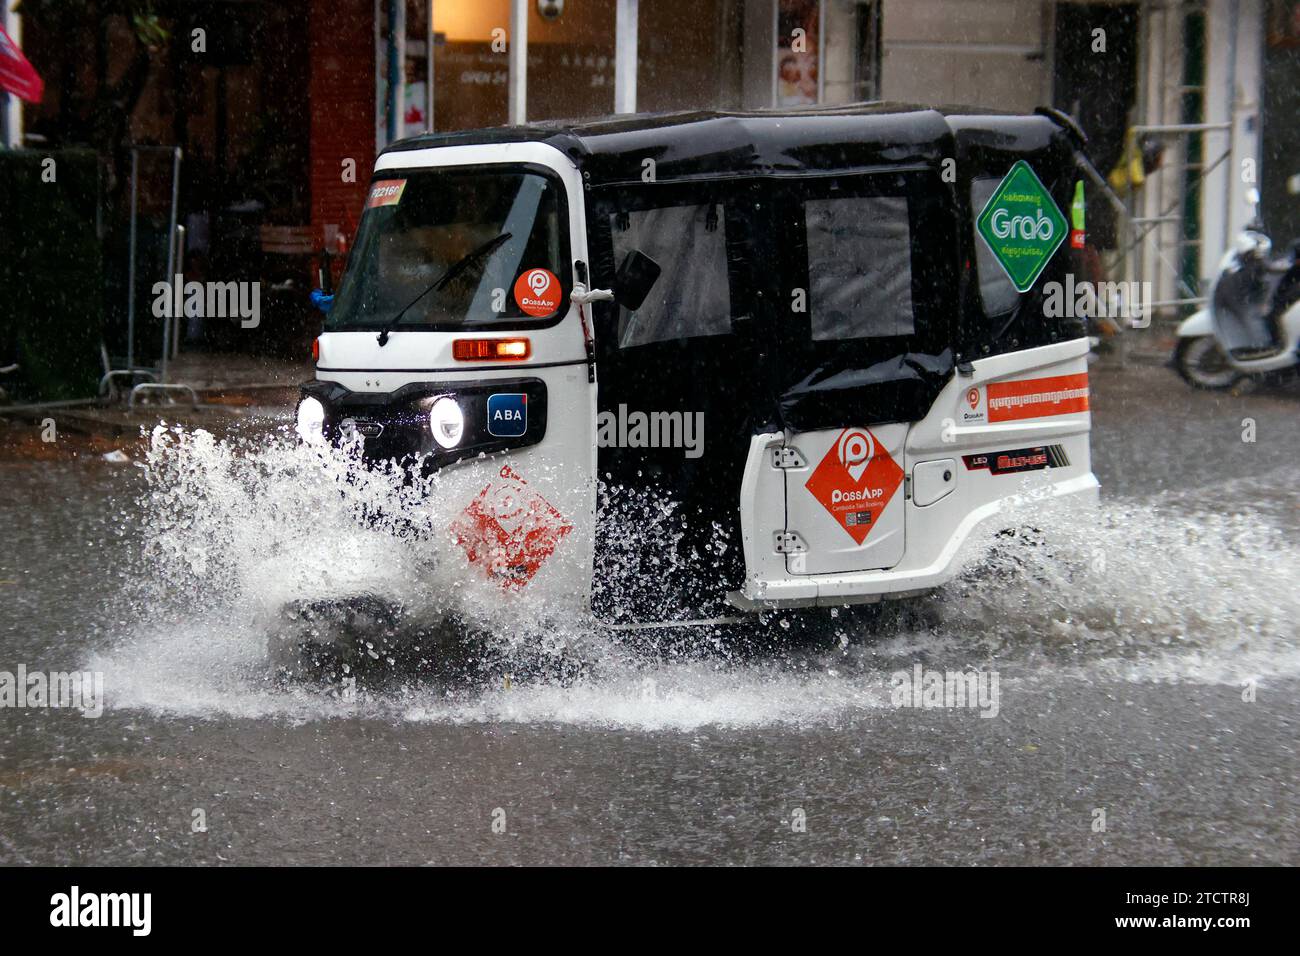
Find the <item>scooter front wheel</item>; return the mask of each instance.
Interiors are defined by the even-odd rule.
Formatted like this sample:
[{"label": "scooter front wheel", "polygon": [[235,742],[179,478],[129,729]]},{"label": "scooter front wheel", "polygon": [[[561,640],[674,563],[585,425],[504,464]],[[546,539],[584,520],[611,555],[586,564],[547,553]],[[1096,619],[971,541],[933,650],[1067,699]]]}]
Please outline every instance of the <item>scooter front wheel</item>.
[{"label": "scooter front wheel", "polygon": [[1181,378],[1194,387],[1207,390],[1227,390],[1237,384],[1244,376],[1234,368],[1215,337],[1206,335],[1179,339],[1174,354],[1174,365]]}]

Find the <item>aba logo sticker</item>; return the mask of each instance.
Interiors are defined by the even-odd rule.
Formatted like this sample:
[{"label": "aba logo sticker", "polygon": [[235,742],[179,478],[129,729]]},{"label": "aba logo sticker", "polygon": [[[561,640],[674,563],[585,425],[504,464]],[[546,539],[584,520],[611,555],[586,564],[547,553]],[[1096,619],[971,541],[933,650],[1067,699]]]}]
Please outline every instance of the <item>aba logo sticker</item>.
[{"label": "aba logo sticker", "polygon": [[552,272],[544,268],[528,269],[520,275],[516,281],[513,292],[515,300],[521,310],[527,315],[541,317],[552,315],[558,309],[560,301],[560,282]]},{"label": "aba logo sticker", "polygon": [[527,432],[527,395],[520,393],[499,393],[490,395],[488,399],[488,431],[493,437],[521,437]]}]

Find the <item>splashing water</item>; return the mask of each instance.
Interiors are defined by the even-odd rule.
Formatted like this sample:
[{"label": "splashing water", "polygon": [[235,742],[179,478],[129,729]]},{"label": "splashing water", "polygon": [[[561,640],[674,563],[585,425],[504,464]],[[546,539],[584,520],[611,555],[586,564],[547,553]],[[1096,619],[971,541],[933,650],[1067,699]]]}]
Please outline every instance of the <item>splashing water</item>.
[{"label": "splashing water", "polygon": [[[564,602],[504,591],[471,571],[449,533],[451,501],[465,501],[470,479],[456,469],[413,481],[399,471],[359,467],[355,451],[322,451],[290,438],[218,441],[206,432],[159,428],[147,456],[146,534],[135,591],[125,597],[138,621],[87,665],[106,672],[112,706],[180,714],[315,719],[359,714],[397,720],[554,722],[653,730],[828,723],[890,705],[890,675],[911,666],[997,669],[1006,683],[1097,680],[1237,682],[1300,674],[1294,623],[1300,615],[1300,595],[1289,572],[1297,556],[1279,516],[1263,511],[1219,512],[1195,495],[1175,494],[1151,501],[1109,501],[1096,510],[1050,504],[1030,484],[998,525],[1022,529],[1014,535],[983,533],[966,543],[957,579],[926,598],[859,609],[823,609],[815,616],[769,613],[748,627],[719,625],[639,637],[598,627]],[[346,663],[324,675],[287,677],[268,653],[268,641],[281,626],[300,627],[312,602],[343,598],[364,650],[361,671]],[[621,490],[618,506],[671,519],[671,510]]]}]

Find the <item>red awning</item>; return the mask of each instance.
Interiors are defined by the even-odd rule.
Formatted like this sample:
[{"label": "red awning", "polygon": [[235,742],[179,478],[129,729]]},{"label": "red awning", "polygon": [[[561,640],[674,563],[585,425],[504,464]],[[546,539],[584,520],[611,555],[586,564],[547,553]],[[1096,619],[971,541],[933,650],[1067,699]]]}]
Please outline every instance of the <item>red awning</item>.
[{"label": "red awning", "polygon": [[7,32],[0,28],[0,90],[8,91],[27,101],[36,103],[41,101],[43,90],[43,83],[40,77]]}]

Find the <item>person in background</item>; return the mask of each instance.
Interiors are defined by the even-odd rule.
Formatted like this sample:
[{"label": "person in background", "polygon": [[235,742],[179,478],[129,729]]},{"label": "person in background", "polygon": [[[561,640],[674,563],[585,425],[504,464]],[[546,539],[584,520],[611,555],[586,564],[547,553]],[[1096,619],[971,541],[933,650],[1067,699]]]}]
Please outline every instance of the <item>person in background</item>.
[{"label": "person in background", "polygon": [[1165,142],[1154,134],[1144,134],[1139,138],[1135,138],[1134,130],[1130,129],[1126,136],[1126,145],[1125,156],[1108,175],[1108,183],[1122,199],[1131,191],[1135,191],[1144,185],[1147,177],[1161,166],[1166,146]]}]

